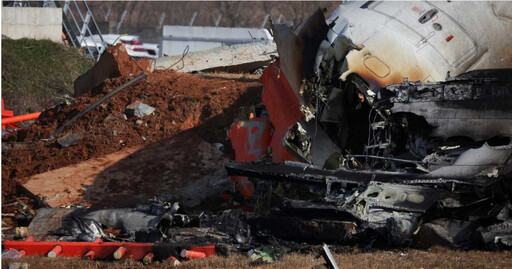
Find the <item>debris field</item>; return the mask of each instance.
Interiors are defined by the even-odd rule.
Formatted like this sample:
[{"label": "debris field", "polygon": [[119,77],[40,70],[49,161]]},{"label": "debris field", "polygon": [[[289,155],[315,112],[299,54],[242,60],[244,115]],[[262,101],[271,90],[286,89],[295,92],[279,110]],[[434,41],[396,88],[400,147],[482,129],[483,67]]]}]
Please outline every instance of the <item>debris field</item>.
[{"label": "debris field", "polygon": [[[365,35],[368,25],[348,23],[375,8],[408,8],[411,3],[345,3],[327,19],[321,8],[295,29],[287,24],[270,24],[279,57],[242,65],[264,72],[258,80],[251,76],[208,73],[188,67],[199,74],[181,73],[171,70],[150,70],[155,62],[129,59],[123,46],[110,47],[93,68],[75,80],[75,97],[44,111],[33,125],[4,136],[2,172],[3,201],[10,218],[10,237],[23,240],[3,242],[13,257],[32,256],[66,256],[116,260],[130,258],[149,263],[155,260],[174,263],[220,255],[248,255],[251,264],[273,263],[291,252],[316,253],[324,258],[326,268],[338,268],[334,254],[354,250],[448,247],[461,250],[512,250],[512,69],[504,63],[489,61],[475,69],[468,63],[455,70],[429,67],[431,58],[416,57],[417,46],[403,45],[415,57],[399,62],[402,56],[392,58]],[[427,12],[415,23],[424,24],[440,11],[436,9]],[[444,50],[453,37],[430,44]],[[402,24],[392,24],[400,30],[386,34],[397,35],[405,31]],[[243,53],[245,48],[258,45],[250,44],[232,53]],[[434,25],[434,31],[443,31],[443,27]],[[168,59],[162,59],[167,65],[174,66]]]}]

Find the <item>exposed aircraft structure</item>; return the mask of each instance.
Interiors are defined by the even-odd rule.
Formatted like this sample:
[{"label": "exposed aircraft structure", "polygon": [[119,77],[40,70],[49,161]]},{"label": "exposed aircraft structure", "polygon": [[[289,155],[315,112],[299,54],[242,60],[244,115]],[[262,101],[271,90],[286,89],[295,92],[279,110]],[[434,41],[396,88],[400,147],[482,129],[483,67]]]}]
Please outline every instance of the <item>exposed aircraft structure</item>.
[{"label": "exposed aircraft structure", "polygon": [[[512,32],[511,5],[489,2],[345,2],[326,20],[322,11],[318,10],[297,29],[284,25],[271,25],[280,58],[264,72],[262,79],[265,87],[263,98],[273,129],[271,138],[252,137],[248,147],[254,146],[254,141],[269,141],[271,155],[261,154],[256,160],[282,164],[248,163],[233,163],[226,166],[232,175],[253,177],[274,182],[295,182],[309,187],[312,197],[282,195],[281,209],[273,213],[281,217],[298,212],[309,212],[308,218],[329,218],[334,221],[346,221],[356,224],[335,240],[367,242],[374,240],[390,245],[404,245],[428,230],[449,241],[451,246],[511,246],[512,229],[487,236],[480,234],[492,224],[511,222],[506,212],[510,210],[512,157],[512,43],[505,33]],[[462,233],[469,235],[465,241],[455,240]],[[273,188],[281,188],[278,183],[272,183]],[[378,238],[367,235],[374,231]],[[239,148],[236,154],[246,154]]]}]

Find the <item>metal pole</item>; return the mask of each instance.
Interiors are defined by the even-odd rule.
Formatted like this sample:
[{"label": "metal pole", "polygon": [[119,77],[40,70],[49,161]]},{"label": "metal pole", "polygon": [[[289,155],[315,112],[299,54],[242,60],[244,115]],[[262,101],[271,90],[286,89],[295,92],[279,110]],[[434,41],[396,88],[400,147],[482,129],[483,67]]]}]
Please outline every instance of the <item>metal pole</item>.
[{"label": "metal pole", "polygon": [[[84,42],[84,44],[85,49],[89,52],[89,54],[94,60],[94,56],[91,50],[87,44],[84,40],[84,36],[81,34],[80,29],[81,29],[73,13],[70,2],[69,0],[66,0],[64,9],[62,10],[66,10],[65,14],[66,14],[68,10],[70,14],[77,29],[80,33],[80,35],[78,39],[78,42],[80,47],[82,46],[82,42]],[[77,9],[77,13],[81,16],[81,14],[79,9]],[[76,6],[76,2],[74,2],[75,4]]]},{"label": "metal pole", "polygon": [[281,21],[283,17],[283,16],[284,15],[280,14],[276,23],[277,24],[279,24]]},{"label": "metal pole", "polygon": [[[63,26],[67,34],[67,35],[71,42],[74,47],[80,47],[80,45],[78,45],[75,43],[75,39],[73,38],[72,33],[64,21],[63,22]],[[65,16],[65,15],[66,14],[62,15]]]},{"label": "metal pole", "polygon": [[162,57],[163,55],[163,37],[160,37],[159,40],[159,45],[158,49],[159,47],[158,51],[159,57]]},{"label": "metal pole", "polygon": [[116,29],[116,33],[119,34],[120,32],[120,28],[122,24],[127,13],[127,10],[124,10],[118,23]]},{"label": "metal pole", "polygon": [[[80,27],[75,17],[71,8],[71,5],[68,3],[71,1],[67,0],[65,5],[63,9],[65,15],[69,10],[69,14],[70,14],[72,19],[75,24],[77,30],[80,31]],[[78,41],[80,45],[81,46],[83,38],[84,37],[80,37],[79,39],[78,37]]]},{"label": "metal pole", "polygon": [[110,6],[107,11],[105,15],[104,13],[104,21],[108,21],[108,18],[111,13],[112,7]]},{"label": "metal pole", "polygon": [[158,22],[159,24],[159,28],[162,28],[165,18],[166,14],[167,13],[163,12],[160,17]]},{"label": "metal pole", "polygon": [[218,27],[219,24],[222,16],[222,14],[219,14],[216,20],[214,21],[215,27]]},{"label": "metal pole", "polygon": [[[94,25],[95,26],[99,36],[103,44],[103,48],[106,48],[107,45],[102,36],[102,34],[93,16],[92,17],[92,12],[89,7],[85,0],[83,2],[85,6],[89,13],[90,11],[91,13],[91,18]],[[109,9],[110,11],[110,8]]]},{"label": "metal pole", "polygon": [[194,12],[194,13],[190,21],[189,26],[193,26],[193,24],[196,18],[197,14],[197,12]]},{"label": "metal pole", "polygon": [[387,157],[378,156],[372,155],[347,155],[348,158],[370,158],[384,160],[400,162],[407,163],[417,164],[421,164],[422,163],[421,161],[417,161],[402,159]]},{"label": "metal pole", "polygon": [[268,19],[270,16],[271,15],[267,14],[262,22],[261,27],[259,28],[264,28],[268,20]]}]

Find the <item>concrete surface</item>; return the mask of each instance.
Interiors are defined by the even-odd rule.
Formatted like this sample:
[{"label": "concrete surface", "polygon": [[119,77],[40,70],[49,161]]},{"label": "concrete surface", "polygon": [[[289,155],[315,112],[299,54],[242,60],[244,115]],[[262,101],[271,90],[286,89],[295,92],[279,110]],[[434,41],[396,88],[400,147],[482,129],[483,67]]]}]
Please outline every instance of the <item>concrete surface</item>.
[{"label": "concrete surface", "polygon": [[173,69],[182,72],[205,71],[211,71],[216,70],[220,71],[241,72],[248,72],[263,65],[267,65],[272,59],[272,55],[277,57],[277,50],[274,42],[254,42],[256,43],[243,44],[228,46],[224,46],[207,50],[188,53],[181,62],[182,55],[156,58],[152,62],[150,67],[151,71],[158,70]]},{"label": "concrete surface", "polygon": [[192,52],[211,49],[225,45],[245,44],[259,42],[271,41],[272,37],[268,30],[260,28],[217,27],[199,26],[189,26],[167,25],[162,28],[162,38],[160,44],[160,49],[159,56],[163,56],[165,54],[170,56],[181,55],[188,44],[189,48],[189,51]]},{"label": "concrete surface", "polygon": [[60,43],[62,40],[62,8],[51,8],[47,7],[43,8],[27,7],[2,7],[2,34],[12,39],[30,38],[35,39],[48,39]]}]

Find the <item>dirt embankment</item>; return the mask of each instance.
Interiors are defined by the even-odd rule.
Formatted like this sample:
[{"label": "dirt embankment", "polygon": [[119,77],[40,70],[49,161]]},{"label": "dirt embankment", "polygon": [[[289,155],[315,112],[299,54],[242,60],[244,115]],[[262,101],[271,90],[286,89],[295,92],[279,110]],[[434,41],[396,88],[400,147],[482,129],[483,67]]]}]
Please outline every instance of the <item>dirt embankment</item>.
[{"label": "dirt embankment", "polygon": [[[99,92],[87,94],[78,98],[76,103],[52,108],[45,111],[33,125],[4,137],[2,142],[36,142],[32,146],[12,149],[2,153],[2,178],[3,198],[14,193],[15,182],[26,177],[80,162],[93,157],[100,157],[117,151],[124,148],[152,143],[166,137],[170,137],[184,130],[191,129],[209,142],[226,142],[225,128],[229,127],[237,113],[240,106],[248,106],[260,102],[262,87],[258,80],[241,77],[232,79],[205,75],[184,74],[171,71],[160,71],[149,74],[147,78],[121,92],[81,118],[70,128],[62,133],[61,137],[69,133],[80,133],[83,137],[80,144],[63,148],[54,140],[47,142],[41,140],[50,136],[56,129],[106,94],[127,82],[137,74],[128,65],[134,60],[126,59],[128,62],[124,65],[129,71],[120,70],[123,76],[107,79]],[[151,115],[140,118],[129,117],[124,120],[125,107],[135,101],[139,101],[155,108],[155,112]]]}]

